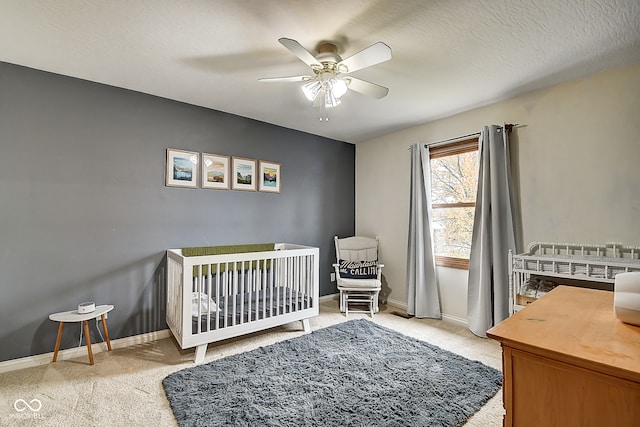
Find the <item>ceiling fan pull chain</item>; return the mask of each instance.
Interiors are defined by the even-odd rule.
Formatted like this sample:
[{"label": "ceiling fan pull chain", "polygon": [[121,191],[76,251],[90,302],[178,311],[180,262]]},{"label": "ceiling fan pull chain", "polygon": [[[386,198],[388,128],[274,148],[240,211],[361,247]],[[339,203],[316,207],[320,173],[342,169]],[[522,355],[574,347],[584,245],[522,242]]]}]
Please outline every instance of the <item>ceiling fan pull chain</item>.
[{"label": "ceiling fan pull chain", "polygon": [[321,112],[319,120],[321,122],[325,122],[325,123],[329,121],[329,113],[324,103],[322,103],[320,107],[320,112]]}]

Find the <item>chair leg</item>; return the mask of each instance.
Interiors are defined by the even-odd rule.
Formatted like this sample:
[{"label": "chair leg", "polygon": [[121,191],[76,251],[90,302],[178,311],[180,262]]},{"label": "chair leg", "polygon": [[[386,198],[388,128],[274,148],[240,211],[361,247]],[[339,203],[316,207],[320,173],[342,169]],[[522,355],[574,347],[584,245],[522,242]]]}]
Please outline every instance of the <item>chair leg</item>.
[{"label": "chair leg", "polygon": [[375,292],[374,297],[374,310],[377,314],[379,311],[379,293],[377,292]]},{"label": "chair leg", "polygon": [[348,294],[345,290],[343,293],[343,306],[342,311],[344,312],[348,310]]},{"label": "chair leg", "polygon": [[345,291],[344,302],[344,307],[345,317],[348,317],[348,315],[349,301],[348,296]]},{"label": "chair leg", "polygon": [[372,319],[374,316],[375,311],[375,307],[374,302],[375,304],[376,293],[374,292],[372,296],[371,294],[370,303],[369,301],[370,313]]}]

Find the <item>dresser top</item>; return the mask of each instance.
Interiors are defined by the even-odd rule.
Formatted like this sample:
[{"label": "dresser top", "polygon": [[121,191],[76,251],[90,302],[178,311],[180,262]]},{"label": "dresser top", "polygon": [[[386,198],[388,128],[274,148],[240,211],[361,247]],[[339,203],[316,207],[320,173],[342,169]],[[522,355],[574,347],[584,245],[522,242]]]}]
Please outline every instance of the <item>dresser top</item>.
[{"label": "dresser top", "polygon": [[614,313],[614,292],[564,286],[558,286],[546,295],[489,330],[487,336],[501,342],[503,346],[507,346],[535,354],[640,382],[640,327],[625,324],[618,320]]}]

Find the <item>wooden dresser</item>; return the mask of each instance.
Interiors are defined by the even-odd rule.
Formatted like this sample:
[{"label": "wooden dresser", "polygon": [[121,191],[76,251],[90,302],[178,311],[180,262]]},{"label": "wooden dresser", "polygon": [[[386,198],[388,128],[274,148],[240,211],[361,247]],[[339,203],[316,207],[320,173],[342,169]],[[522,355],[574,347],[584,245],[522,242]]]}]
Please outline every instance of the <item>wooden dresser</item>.
[{"label": "wooden dresser", "polygon": [[613,292],[563,286],[559,287],[489,330],[487,335],[501,343],[503,351],[503,398],[505,411],[504,426],[563,426],[640,426],[640,328],[620,322],[615,316],[613,308]]}]

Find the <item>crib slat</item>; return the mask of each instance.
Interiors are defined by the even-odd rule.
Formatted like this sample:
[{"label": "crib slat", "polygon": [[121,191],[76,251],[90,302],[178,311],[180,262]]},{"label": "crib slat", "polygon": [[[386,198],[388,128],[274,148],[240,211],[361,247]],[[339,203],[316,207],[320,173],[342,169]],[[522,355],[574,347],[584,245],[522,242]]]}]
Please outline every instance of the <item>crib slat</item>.
[{"label": "crib slat", "polygon": [[271,267],[269,274],[270,278],[269,280],[270,298],[270,305],[269,305],[271,312],[270,311],[270,316],[274,316],[277,309],[278,308],[274,309],[274,301],[273,303],[274,295],[274,278],[275,274],[274,273],[277,267],[276,261],[277,260],[272,258],[272,262]]},{"label": "crib slat", "polygon": [[292,287],[293,283],[292,283],[294,279],[292,275],[294,274],[293,265],[293,261],[292,257],[287,257],[287,272],[286,279],[287,283],[288,301],[288,307],[287,312],[292,312]]},{"label": "crib slat", "polygon": [[262,307],[262,319],[266,318],[266,312],[267,298],[266,287],[267,281],[266,283],[267,273],[267,260],[265,259],[264,269],[262,271],[261,280],[262,298],[263,302]]},{"label": "crib slat", "polygon": [[304,309],[308,308],[308,297],[307,299],[308,291],[308,274],[310,267],[309,258],[308,256],[304,256],[304,264],[305,266],[303,270],[304,271],[304,275],[303,286],[301,292],[302,304],[302,308]]},{"label": "crib slat", "polygon": [[244,324],[244,298],[245,288],[246,272],[244,269],[245,263],[241,262],[240,272],[238,273],[239,279],[239,287],[237,295],[240,300],[239,319],[239,324]]},{"label": "crib slat", "polygon": [[[260,317],[260,301],[259,286],[261,270],[260,265],[260,259],[257,262],[255,271],[251,274],[253,275],[252,280],[252,293],[253,291],[252,298],[253,302],[252,302],[254,314],[253,315],[253,321],[257,321]],[[251,313],[250,315],[250,322],[251,320]]]},{"label": "crib slat", "polygon": [[300,309],[304,309],[304,291],[306,275],[305,273],[306,269],[306,256],[305,258],[304,256],[300,258],[300,283],[298,297],[299,302],[300,306]]},{"label": "crib slat", "polygon": [[220,277],[223,273],[221,271],[220,267],[220,263],[216,263],[216,274],[215,297],[215,301],[217,305],[216,309],[215,328],[217,331],[219,328],[219,322],[220,318],[219,313],[220,303],[219,305],[220,297]]},{"label": "crib slat", "polygon": [[296,270],[296,260],[293,256],[290,259],[290,273],[289,296],[289,300],[290,308],[289,312],[295,311],[294,294],[296,277],[295,278]]},{"label": "crib slat", "polygon": [[[280,292],[281,288],[283,285],[281,275],[282,277],[282,274],[284,259],[280,257],[277,264],[278,268],[276,277],[277,283],[275,287],[276,293],[276,316],[279,316],[281,314],[280,303]],[[284,305],[283,308],[284,310]]]},{"label": "crib slat", "polygon": [[266,301],[266,296],[263,289],[263,273],[266,269],[266,258],[263,262],[262,267],[257,270],[256,275],[256,302],[255,319],[258,320],[261,318],[261,314],[260,313],[263,308]]},{"label": "crib slat", "polygon": [[[247,322],[251,322],[252,295],[252,281],[253,277],[251,265],[251,262],[248,263],[249,266],[247,270],[245,270],[245,276],[247,283],[247,291],[248,295],[247,302]],[[241,310],[241,323],[243,323],[244,317],[244,312],[245,311]],[[244,301],[244,292],[242,292],[241,295],[242,300]]]},{"label": "crib slat", "polygon": [[196,289],[198,301],[197,308],[198,306],[197,312],[198,316],[197,321],[197,333],[202,333],[202,324],[200,320],[202,314],[201,309],[201,305],[200,300],[201,302],[202,280],[202,265],[198,265],[197,268]]},{"label": "crib slat", "polygon": [[291,302],[292,304],[292,311],[298,311],[298,302],[297,291],[299,280],[299,257],[292,257],[293,280],[292,283],[292,298]]},{"label": "crib slat", "polygon": [[291,271],[292,277],[291,275],[290,290],[290,310],[291,312],[296,311],[296,307],[294,299],[294,296],[297,278],[296,279],[297,270],[296,265],[297,267],[297,258],[293,257],[291,257]]},{"label": "crib slat", "polygon": [[213,264],[208,264],[207,291],[207,319],[206,330],[209,331],[211,330],[211,315],[213,311],[212,302],[212,291],[213,269]]},{"label": "crib slat", "polygon": [[[311,256],[308,257],[309,261],[309,267],[307,281],[307,308],[310,308],[312,303],[311,298],[313,298],[313,272],[315,267],[314,266],[314,258]],[[317,302],[313,300],[313,304],[317,304]]]},{"label": "crib slat", "polygon": [[301,309],[305,309],[306,284],[306,274],[308,267],[307,258],[305,255],[301,260],[301,283],[300,296],[299,296],[301,300],[300,305],[301,303]]},{"label": "crib slat", "polygon": [[238,281],[237,262],[233,262],[233,282],[232,297],[233,301],[232,306],[232,323],[231,321],[232,326],[235,326],[236,322],[236,313],[237,297],[238,285]]},{"label": "crib slat", "polygon": [[260,270],[260,265],[261,259],[256,262],[256,268],[252,274],[252,292],[253,320],[251,320],[251,311],[249,317],[251,321],[255,321],[259,320],[260,316],[260,304],[259,283],[261,268]]},{"label": "crib slat", "polygon": [[228,325],[228,296],[229,290],[228,290],[230,285],[229,283],[230,277],[228,267],[228,263],[225,263],[225,272],[223,289],[224,295],[224,327],[226,328]]},{"label": "crib slat", "polygon": [[[277,314],[282,314],[286,312],[286,262],[287,262],[286,258],[282,258],[280,264],[280,269],[278,277],[278,286],[276,290],[278,294],[277,304],[279,309],[279,313]],[[282,298],[280,298],[280,291],[282,294]]]}]

